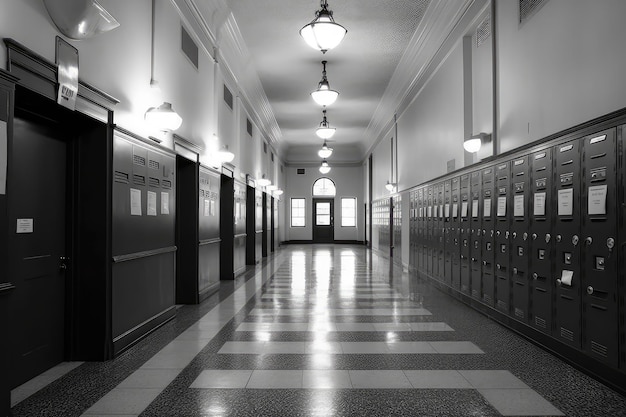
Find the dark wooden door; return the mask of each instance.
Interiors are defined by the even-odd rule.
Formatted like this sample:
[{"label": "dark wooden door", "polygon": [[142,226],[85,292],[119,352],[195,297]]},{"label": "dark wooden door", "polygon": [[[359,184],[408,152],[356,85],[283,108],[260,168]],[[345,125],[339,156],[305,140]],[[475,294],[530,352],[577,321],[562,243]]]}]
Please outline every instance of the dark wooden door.
[{"label": "dark wooden door", "polygon": [[14,125],[14,136],[8,180],[9,214],[9,273],[15,288],[9,307],[11,322],[10,342],[12,346],[11,359],[11,386],[15,387],[64,360],[65,330],[65,276],[67,267],[66,254],[66,173],[67,145],[61,133],[63,129],[62,125],[16,114]]},{"label": "dark wooden door", "polygon": [[313,199],[313,239],[314,243],[330,243],[334,242],[334,199]]}]

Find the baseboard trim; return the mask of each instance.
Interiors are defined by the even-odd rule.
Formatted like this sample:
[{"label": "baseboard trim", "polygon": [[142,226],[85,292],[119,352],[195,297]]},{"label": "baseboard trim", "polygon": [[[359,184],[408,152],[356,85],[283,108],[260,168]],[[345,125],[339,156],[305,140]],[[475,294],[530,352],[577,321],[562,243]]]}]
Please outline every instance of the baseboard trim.
[{"label": "baseboard trim", "polygon": [[[312,240],[287,240],[281,242],[281,245],[298,244],[312,244],[317,243]],[[331,243],[336,244],[349,244],[364,245],[365,243],[364,241],[354,240],[335,240]]]},{"label": "baseboard trim", "polygon": [[176,306],[172,306],[124,333],[113,340],[113,351],[115,357],[137,343],[151,333],[175,317],[176,313]]}]

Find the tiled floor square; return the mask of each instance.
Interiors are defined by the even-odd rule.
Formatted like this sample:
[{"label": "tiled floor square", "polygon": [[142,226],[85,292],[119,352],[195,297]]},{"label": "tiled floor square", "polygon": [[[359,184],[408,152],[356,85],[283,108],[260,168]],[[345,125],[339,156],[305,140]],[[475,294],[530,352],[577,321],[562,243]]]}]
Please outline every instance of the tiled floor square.
[{"label": "tiled floor square", "polygon": [[249,381],[253,371],[251,370],[203,370],[190,386],[190,388],[231,388],[235,389],[239,388],[241,389],[245,388]]},{"label": "tiled floor square", "polygon": [[563,416],[564,414],[532,389],[480,389],[479,392],[494,408],[504,416]]},{"label": "tiled floor square", "polygon": [[455,331],[450,326],[445,323],[439,322],[423,322],[419,323],[408,323],[412,331]]},{"label": "tiled floor square", "polygon": [[295,389],[302,388],[303,371],[299,370],[254,370],[246,387],[246,388],[251,389]]},{"label": "tiled floor square", "polygon": [[419,389],[471,389],[472,385],[456,370],[405,370],[404,372],[414,388]]},{"label": "tiled floor square", "polygon": [[262,349],[262,353],[267,354],[304,354],[304,342],[266,342]]},{"label": "tiled floor square", "polygon": [[180,371],[177,369],[138,369],[118,385],[119,388],[166,388],[176,377]]},{"label": "tiled floor square", "polygon": [[115,415],[120,414],[137,415],[143,411],[160,393],[162,389],[155,389],[115,388],[98,401],[83,414],[88,415]]},{"label": "tiled floor square", "polygon": [[303,370],[303,388],[318,389],[334,389],[353,388],[348,370]]},{"label": "tiled floor square", "polygon": [[389,353],[386,342],[341,342],[341,346],[344,354],[384,354]]},{"label": "tiled floor square", "polygon": [[193,353],[198,354],[206,345],[208,341],[201,339],[196,340],[174,340],[164,347],[160,352],[167,353]]},{"label": "tiled floor square", "polygon": [[484,352],[477,346],[471,342],[463,341],[433,341],[430,342],[432,346],[438,353],[443,354],[484,354]]},{"label": "tiled floor square", "polygon": [[312,342],[305,342],[305,354],[339,354],[344,353],[340,342],[316,341]]},{"label": "tiled floor square", "polygon": [[376,331],[384,332],[395,331],[408,331],[412,330],[409,323],[374,323],[373,325]]},{"label": "tiled floor square", "polygon": [[315,322],[309,323],[309,325],[307,331],[312,332],[332,332],[337,331],[337,329],[335,323],[331,323],[327,321],[323,321],[319,322]]},{"label": "tiled floor square", "polygon": [[433,354],[438,353],[431,345],[429,342],[388,342],[387,347],[390,353],[397,354]]},{"label": "tiled floor square", "polygon": [[373,323],[336,323],[337,331],[344,332],[352,332],[365,331],[370,332],[375,330]]},{"label": "tiled floor square", "polygon": [[159,352],[140,367],[143,369],[182,369],[186,367],[196,355],[196,353],[182,352],[167,352],[163,353]]},{"label": "tiled floor square", "polygon": [[220,354],[259,354],[263,353],[264,346],[266,342],[238,342],[228,341],[222,346],[218,352]]},{"label": "tiled floor square", "polygon": [[529,388],[526,384],[507,370],[460,370],[459,372],[464,378],[468,380],[473,387],[477,389],[484,389],[497,388],[508,389],[515,388],[520,389],[525,388]]},{"label": "tiled floor square", "polygon": [[356,389],[389,389],[393,388],[398,389],[403,389],[412,388],[412,385],[402,370],[351,370],[349,373],[353,387]]}]

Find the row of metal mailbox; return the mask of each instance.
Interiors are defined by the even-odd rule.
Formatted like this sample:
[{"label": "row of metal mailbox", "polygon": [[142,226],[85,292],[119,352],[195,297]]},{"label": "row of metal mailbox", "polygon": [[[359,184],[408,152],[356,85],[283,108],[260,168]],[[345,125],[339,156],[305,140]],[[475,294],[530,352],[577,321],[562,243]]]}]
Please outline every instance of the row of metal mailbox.
[{"label": "row of metal mailbox", "polygon": [[410,191],[410,264],[412,268],[569,345],[613,367],[619,366],[619,302],[623,286],[618,277],[621,245],[617,234],[622,222],[621,162],[619,158],[623,125],[508,160],[494,161],[473,171],[424,185]]}]

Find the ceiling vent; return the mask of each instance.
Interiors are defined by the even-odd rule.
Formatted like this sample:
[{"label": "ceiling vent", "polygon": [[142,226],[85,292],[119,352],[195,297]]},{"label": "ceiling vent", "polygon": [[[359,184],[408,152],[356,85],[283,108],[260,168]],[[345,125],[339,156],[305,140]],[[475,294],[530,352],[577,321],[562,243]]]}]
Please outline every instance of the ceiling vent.
[{"label": "ceiling vent", "polygon": [[489,13],[478,26],[476,29],[476,46],[477,48],[486,43],[489,38],[491,34],[491,17]]},{"label": "ceiling vent", "polygon": [[114,29],[120,26],[119,22],[109,13],[95,0],[44,0],[45,6],[52,20],[62,34],[71,39],[78,40],[90,38],[97,35]]},{"label": "ceiling vent", "polygon": [[548,0],[519,0],[519,23],[521,24],[525,22],[533,16]]},{"label": "ceiling vent", "polygon": [[305,175],[305,169],[303,168],[298,168],[297,170],[297,174],[300,175]]}]

